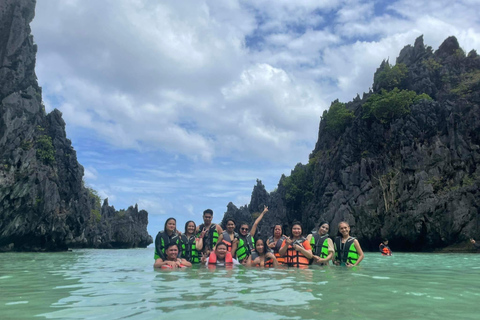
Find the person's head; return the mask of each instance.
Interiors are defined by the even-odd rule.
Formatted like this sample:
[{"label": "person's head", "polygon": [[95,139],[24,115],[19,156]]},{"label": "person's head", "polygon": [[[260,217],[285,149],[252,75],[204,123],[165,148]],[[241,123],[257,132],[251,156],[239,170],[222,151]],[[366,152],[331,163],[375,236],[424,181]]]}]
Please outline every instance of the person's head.
[{"label": "person's head", "polygon": [[283,229],[282,225],[278,224],[276,225],[274,225],[273,230],[273,236],[277,238],[281,237],[282,236],[284,232],[283,233]]},{"label": "person's head", "polygon": [[344,221],[343,221],[338,224],[338,230],[340,234],[344,237],[348,237],[350,232],[350,227],[348,223]]},{"label": "person's head", "polygon": [[329,226],[328,222],[324,221],[321,221],[318,230],[318,234],[322,236],[328,234],[329,230]]},{"label": "person's head", "polygon": [[303,232],[303,229],[301,223],[297,221],[294,221],[292,225],[291,231],[291,235],[295,238],[297,238],[301,236]]},{"label": "person's head", "polygon": [[170,234],[174,232],[175,232],[176,228],[176,219],[172,217],[166,220],[164,228],[165,232],[169,233]]},{"label": "person's head", "polygon": [[215,248],[215,255],[216,255],[218,260],[224,260],[226,256],[227,252],[227,246],[224,242],[220,242],[219,244],[218,242]]},{"label": "person's head", "polygon": [[226,220],[226,229],[228,232],[229,233],[233,233],[235,229],[236,225],[234,219],[230,218]]},{"label": "person's head", "polygon": [[196,229],[196,225],[194,221],[190,220],[191,221],[187,221],[185,225],[185,234],[187,235],[191,235],[195,234]]},{"label": "person's head", "polygon": [[240,225],[240,226],[239,230],[241,235],[246,236],[248,234],[249,230],[249,225],[247,223],[243,222]]},{"label": "person's head", "polygon": [[177,259],[179,250],[177,244],[173,243],[169,243],[166,247],[165,251],[167,259],[168,260],[175,260]]},{"label": "person's head", "polygon": [[209,209],[207,209],[203,212],[203,216],[204,224],[207,226],[211,224],[213,217],[213,210]]},{"label": "person's head", "polygon": [[387,238],[384,238],[382,241],[382,242],[384,245],[388,245],[389,241]]},{"label": "person's head", "polygon": [[265,243],[263,239],[261,238],[257,238],[255,242],[255,251],[260,255],[264,255],[266,252],[265,247]]}]

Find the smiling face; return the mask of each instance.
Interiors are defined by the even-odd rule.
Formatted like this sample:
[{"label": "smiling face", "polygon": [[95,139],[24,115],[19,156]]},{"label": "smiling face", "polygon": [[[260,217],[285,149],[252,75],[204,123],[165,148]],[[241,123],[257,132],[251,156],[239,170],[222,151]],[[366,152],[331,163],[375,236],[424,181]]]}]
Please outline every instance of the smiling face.
[{"label": "smiling face", "polygon": [[323,236],[324,235],[328,234],[329,230],[329,226],[326,222],[325,224],[322,224],[319,228],[318,233]]},{"label": "smiling face", "polygon": [[294,226],[293,224],[292,231],[292,236],[295,238],[297,238],[301,236],[302,234],[302,227],[300,225],[296,224]]},{"label": "smiling face", "polygon": [[167,260],[171,261],[175,261],[177,259],[178,253],[178,247],[175,245],[168,247],[166,251]]},{"label": "smiling face", "polygon": [[343,237],[348,237],[349,235],[350,230],[350,226],[346,223],[345,222],[341,222],[338,227],[339,228],[339,232],[341,233]]},{"label": "smiling face", "polygon": [[235,223],[232,221],[228,221],[226,227],[228,233],[233,233],[235,229]]},{"label": "smiling face", "polygon": [[255,244],[255,252],[256,250],[258,254],[264,254],[265,252],[265,248],[263,240],[259,239]]},{"label": "smiling face", "polygon": [[225,260],[226,255],[227,251],[227,246],[222,243],[220,243],[216,246],[215,251],[215,255],[216,255],[218,260]]},{"label": "smiling face", "polygon": [[171,233],[172,232],[176,229],[176,221],[173,219],[169,219],[166,224],[166,228],[167,232]]},{"label": "smiling face", "polygon": [[193,235],[195,232],[196,227],[194,222],[189,222],[187,226],[186,230],[188,234],[189,235]]},{"label": "smiling face", "polygon": [[247,224],[242,224],[240,227],[240,233],[244,236],[246,236],[248,234],[249,228]]},{"label": "smiling face", "polygon": [[274,228],[274,237],[277,238],[281,237],[282,235],[282,229],[281,225],[275,225]]}]

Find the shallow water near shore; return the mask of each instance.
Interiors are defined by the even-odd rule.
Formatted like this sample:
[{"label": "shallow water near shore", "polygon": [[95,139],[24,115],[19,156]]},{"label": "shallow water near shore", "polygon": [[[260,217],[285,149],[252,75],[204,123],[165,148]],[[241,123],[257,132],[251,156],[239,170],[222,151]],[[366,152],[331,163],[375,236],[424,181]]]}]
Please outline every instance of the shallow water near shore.
[{"label": "shallow water near shore", "polygon": [[391,257],[384,257],[376,253],[368,253],[360,266],[353,269],[334,267],[320,267],[304,270],[292,269],[275,269],[269,270],[238,268],[232,270],[218,269],[214,271],[198,266],[191,269],[168,271],[153,271],[153,248],[122,250],[75,250],[71,252],[51,253],[0,253],[0,314],[2,319],[124,319],[166,319],[174,316],[183,319],[209,319],[216,314],[221,319],[316,319],[323,318],[338,319],[476,319],[478,315],[478,303],[480,299],[480,254],[432,254],[398,253]]}]

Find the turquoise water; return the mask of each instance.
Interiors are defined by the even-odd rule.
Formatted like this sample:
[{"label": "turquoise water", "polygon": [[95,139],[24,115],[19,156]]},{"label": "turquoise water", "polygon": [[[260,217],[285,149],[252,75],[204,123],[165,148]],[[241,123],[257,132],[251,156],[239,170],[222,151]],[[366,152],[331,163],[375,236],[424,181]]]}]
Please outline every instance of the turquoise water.
[{"label": "turquoise water", "polygon": [[480,299],[480,254],[424,254],[398,253],[391,257],[384,257],[376,253],[368,253],[360,266],[355,269],[330,267],[304,270],[292,269],[267,270],[239,268],[232,270],[210,270],[203,268],[173,271],[153,271],[153,248],[124,250],[78,250],[60,253],[0,253],[0,319],[124,319],[212,319],[300,319],[477,319]]}]

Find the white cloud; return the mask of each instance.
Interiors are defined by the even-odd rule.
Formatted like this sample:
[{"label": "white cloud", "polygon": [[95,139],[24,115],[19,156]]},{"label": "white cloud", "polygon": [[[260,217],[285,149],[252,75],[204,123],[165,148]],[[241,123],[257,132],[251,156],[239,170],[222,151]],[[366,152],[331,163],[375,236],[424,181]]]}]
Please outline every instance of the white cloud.
[{"label": "white cloud", "polygon": [[[133,202],[155,214],[189,214],[214,202],[216,212],[223,210],[227,199],[246,203],[256,178],[269,181],[268,189],[273,189],[280,176],[299,161],[305,162],[317,139],[319,117],[332,100],[348,101],[372,86],[374,72],[384,58],[393,63],[400,50],[423,33],[426,44],[436,49],[447,36],[455,35],[465,50],[480,49],[480,23],[477,17],[478,0],[454,1],[401,0],[392,2],[352,0],[332,1],[302,0],[192,1],[67,1],[37,1],[36,17],[32,25],[35,40],[39,46],[36,69],[48,111],[57,106],[62,112],[70,132],[90,132],[89,145],[81,134],[73,137],[74,145],[86,167],[86,179],[94,181],[102,197]],[[135,156],[118,157],[130,150]],[[179,207],[175,202],[184,199]]]}]

